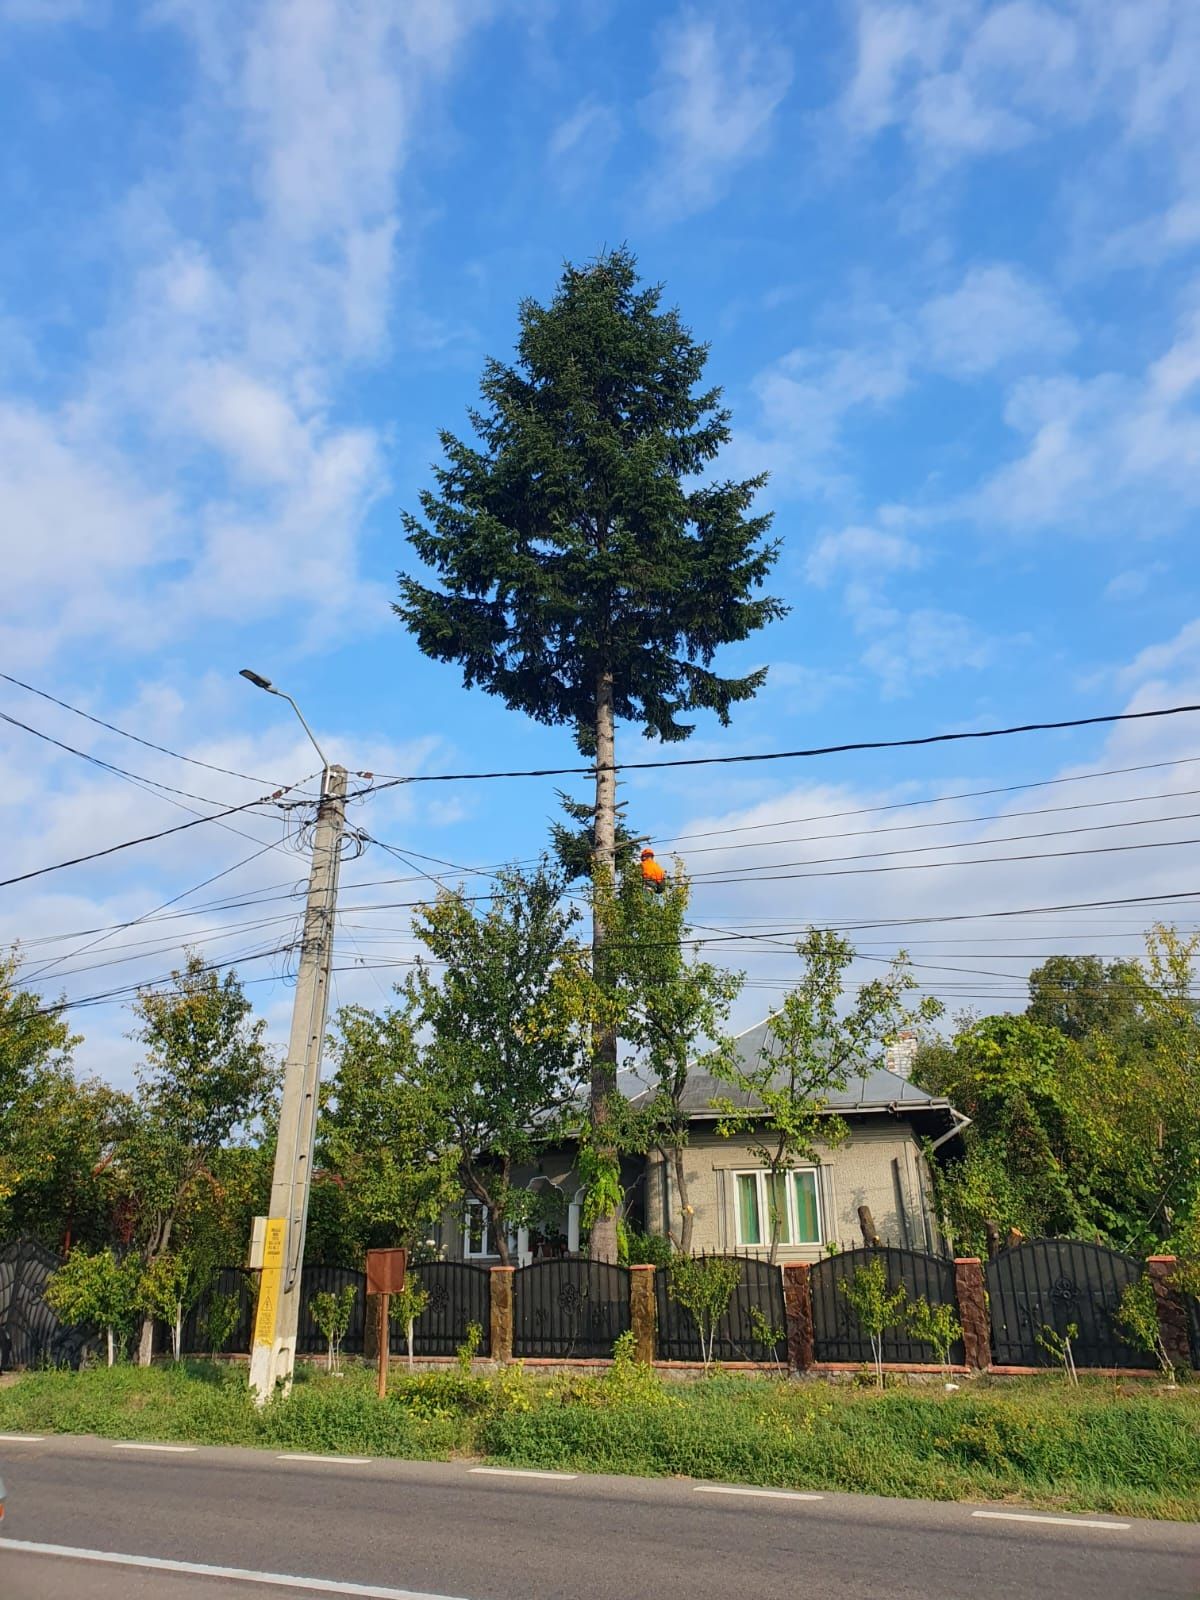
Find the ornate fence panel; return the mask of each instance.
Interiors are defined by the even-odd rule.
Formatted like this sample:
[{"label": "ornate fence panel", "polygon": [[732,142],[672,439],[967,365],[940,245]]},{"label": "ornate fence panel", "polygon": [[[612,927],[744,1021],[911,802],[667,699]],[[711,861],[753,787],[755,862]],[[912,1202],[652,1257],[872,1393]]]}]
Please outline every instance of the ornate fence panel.
[{"label": "ornate fence panel", "polygon": [[[872,1358],[869,1336],[861,1329],[855,1313],[841,1285],[852,1279],[856,1269],[877,1258],[884,1263],[889,1290],[903,1284],[910,1302],[921,1296],[932,1305],[955,1302],[955,1274],[952,1259],[890,1246],[876,1249],[860,1248],[839,1253],[815,1263],[809,1272],[814,1326],[814,1354],[817,1362],[869,1362]],[[883,1332],[882,1355],[884,1362],[922,1364],[936,1363],[937,1355],[932,1345],[912,1339],[902,1325]],[[950,1361],[960,1364],[966,1357],[960,1341],[951,1348]]]},{"label": "ornate fence panel", "polygon": [[[481,1330],[480,1354],[488,1354],[490,1345],[490,1272],[487,1268],[464,1262],[438,1261],[409,1268],[409,1276],[418,1279],[429,1295],[427,1307],[414,1324],[414,1355],[423,1356],[452,1354],[466,1341],[468,1328],[474,1322]],[[390,1333],[390,1350],[398,1356],[407,1352],[404,1326],[393,1322]]]},{"label": "ornate fence panel", "polygon": [[298,1354],[325,1354],[329,1346],[311,1314],[314,1295],[324,1292],[340,1293],[346,1285],[355,1285],[356,1294],[347,1331],[341,1342],[341,1351],[346,1354],[361,1354],[364,1347],[365,1307],[365,1274],[350,1268],[323,1266],[308,1266],[302,1270],[299,1322],[296,1350]]},{"label": "ornate fence panel", "polygon": [[[757,1257],[736,1256],[710,1259],[736,1259],[741,1269],[741,1279],[725,1313],[716,1322],[713,1343],[713,1358],[720,1361],[785,1362],[788,1353],[781,1268]],[[691,1313],[683,1308],[670,1294],[670,1268],[660,1268],[655,1274],[659,1357],[663,1359],[697,1361],[703,1357],[699,1329]]]},{"label": "ornate fence panel", "polygon": [[1191,1360],[1193,1368],[1200,1370],[1200,1297],[1194,1296],[1188,1296],[1186,1300],[1188,1315],[1188,1325]]},{"label": "ornate fence panel", "polygon": [[232,1331],[216,1354],[245,1354],[249,1352],[257,1295],[258,1270],[229,1267],[219,1270],[215,1281],[185,1317],[182,1330],[182,1353],[208,1355],[213,1353],[208,1336],[208,1317],[215,1296],[233,1296],[238,1302],[238,1315]]},{"label": "ornate fence panel", "polygon": [[629,1271],[621,1266],[570,1256],[536,1261],[514,1273],[514,1355],[518,1357],[556,1357],[561,1359],[611,1356],[614,1340],[631,1327]]},{"label": "ornate fence panel", "polygon": [[31,1238],[12,1242],[0,1252],[0,1370],[53,1364],[77,1365],[93,1330],[63,1326],[44,1298],[45,1286],[51,1274],[62,1264],[61,1258]]},{"label": "ornate fence panel", "polygon": [[1072,1323],[1079,1331],[1071,1340],[1074,1358],[1078,1366],[1152,1368],[1156,1363],[1151,1355],[1128,1344],[1120,1335],[1115,1319],[1123,1289],[1141,1276],[1141,1265],[1136,1259],[1101,1246],[1062,1238],[1031,1241],[1003,1251],[986,1263],[985,1278],[990,1304],[993,1361],[1000,1366],[1052,1366],[1056,1360],[1037,1340],[1047,1326],[1061,1336]]}]

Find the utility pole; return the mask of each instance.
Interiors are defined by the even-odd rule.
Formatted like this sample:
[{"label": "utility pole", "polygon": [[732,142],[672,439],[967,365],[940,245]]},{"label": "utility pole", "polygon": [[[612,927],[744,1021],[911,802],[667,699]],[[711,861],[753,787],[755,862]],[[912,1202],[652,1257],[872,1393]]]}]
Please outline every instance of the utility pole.
[{"label": "utility pole", "polygon": [[255,1219],[249,1265],[260,1269],[260,1286],[251,1346],[250,1385],[260,1405],[282,1384],[286,1390],[291,1386],[299,1322],[301,1281],[319,1099],[320,1069],[326,1024],[347,782],[347,770],[326,761],[293,699],[245,668],[242,674],[255,685],[289,700],[321,756],[324,768],[312,852],[306,908],[289,1040],[268,1218]]}]

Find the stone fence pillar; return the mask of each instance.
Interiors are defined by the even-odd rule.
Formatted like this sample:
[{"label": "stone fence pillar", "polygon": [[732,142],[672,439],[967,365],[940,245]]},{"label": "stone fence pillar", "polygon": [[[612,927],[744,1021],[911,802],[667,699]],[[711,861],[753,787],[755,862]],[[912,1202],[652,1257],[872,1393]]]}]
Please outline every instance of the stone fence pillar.
[{"label": "stone fence pillar", "polygon": [[789,1263],[782,1266],[782,1270],[789,1369],[794,1375],[812,1367],[815,1358],[813,1317],[808,1263]]},{"label": "stone fence pillar", "polygon": [[1146,1272],[1153,1286],[1157,1310],[1160,1336],[1167,1357],[1175,1367],[1191,1368],[1191,1356],[1187,1309],[1183,1295],[1171,1281],[1177,1265],[1177,1257],[1164,1255],[1148,1257],[1146,1264]]},{"label": "stone fence pillar", "polygon": [[635,1341],[635,1357],[638,1362],[652,1364],[657,1353],[657,1306],[655,1288],[655,1268],[653,1264],[638,1264],[630,1267],[631,1327]]},{"label": "stone fence pillar", "polygon": [[512,1360],[513,1346],[513,1267],[495,1266],[490,1269],[490,1352],[492,1359],[500,1363],[507,1363]]},{"label": "stone fence pillar", "polygon": [[983,1371],[991,1365],[991,1341],[990,1324],[982,1263],[980,1258],[955,1258],[955,1285],[958,1316],[962,1327],[966,1366],[972,1370]]}]

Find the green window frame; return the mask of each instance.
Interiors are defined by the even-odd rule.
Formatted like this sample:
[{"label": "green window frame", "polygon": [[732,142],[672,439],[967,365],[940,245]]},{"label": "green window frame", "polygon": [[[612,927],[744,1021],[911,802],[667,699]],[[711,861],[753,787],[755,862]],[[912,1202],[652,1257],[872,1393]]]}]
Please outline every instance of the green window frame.
[{"label": "green window frame", "polygon": [[822,1239],[820,1186],[816,1167],[803,1167],[783,1171],[774,1176],[766,1169],[748,1169],[734,1172],[735,1241],[738,1248],[761,1249],[770,1248],[772,1225],[772,1205],[778,1206],[780,1215],[779,1245],[820,1245]]}]

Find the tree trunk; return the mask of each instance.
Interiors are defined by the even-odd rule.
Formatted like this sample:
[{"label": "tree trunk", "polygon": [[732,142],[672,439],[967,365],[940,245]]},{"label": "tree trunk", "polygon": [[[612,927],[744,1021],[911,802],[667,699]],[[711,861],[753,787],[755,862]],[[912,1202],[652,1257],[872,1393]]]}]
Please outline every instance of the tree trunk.
[{"label": "tree trunk", "polygon": [[114,1329],[110,1324],[106,1329],[107,1351],[107,1364],[110,1369],[114,1364],[115,1359],[114,1336]]},{"label": "tree trunk", "polygon": [[676,1144],[671,1153],[680,1207],[680,1223],[679,1244],[680,1252],[685,1255],[691,1255],[694,1229],[694,1216],[690,1204],[685,1169],[683,1147]]},{"label": "tree trunk", "polygon": [[151,1313],[143,1317],[140,1331],[137,1361],[138,1366],[147,1367],[151,1365],[153,1356],[154,1318]]},{"label": "tree trunk", "polygon": [[414,1336],[414,1318],[409,1318],[406,1325],[407,1361],[408,1368],[412,1371],[414,1356],[413,1352]]},{"label": "tree trunk", "polygon": [[182,1322],[182,1302],[177,1302],[173,1330],[173,1358],[177,1364],[181,1358]]},{"label": "tree trunk", "polygon": [[[593,974],[602,991],[605,985],[605,896],[616,891],[615,833],[616,817],[616,791],[613,677],[610,670],[598,672],[596,688],[595,756],[594,869],[599,891],[593,898]],[[611,1118],[610,1100],[617,1084],[618,1042],[616,1028],[605,1025],[596,1029],[593,1039],[591,1082],[591,1117],[599,1161],[616,1160],[616,1153],[606,1141],[606,1130]],[[617,1260],[617,1219],[615,1211],[595,1217],[590,1230],[589,1252],[592,1259],[613,1262]]]}]

